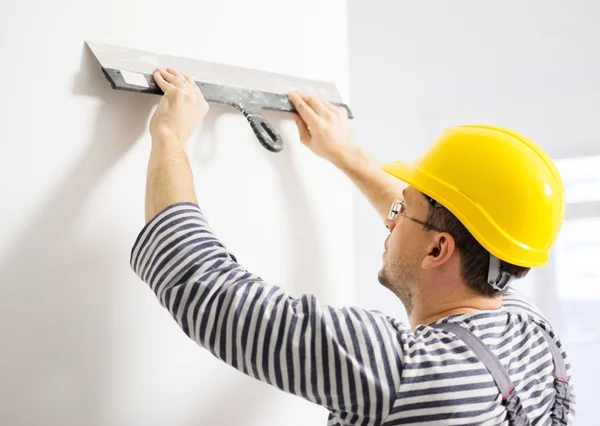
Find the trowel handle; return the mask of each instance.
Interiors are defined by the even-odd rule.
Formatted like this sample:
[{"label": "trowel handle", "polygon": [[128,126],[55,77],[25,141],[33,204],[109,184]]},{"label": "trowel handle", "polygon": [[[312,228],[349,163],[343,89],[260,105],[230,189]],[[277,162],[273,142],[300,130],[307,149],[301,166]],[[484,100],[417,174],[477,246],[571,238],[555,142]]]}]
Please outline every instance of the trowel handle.
[{"label": "trowel handle", "polygon": [[243,111],[244,116],[246,117],[259,141],[267,150],[274,152],[280,152],[283,148],[283,141],[281,137],[269,122],[259,113],[250,113],[246,111]]}]

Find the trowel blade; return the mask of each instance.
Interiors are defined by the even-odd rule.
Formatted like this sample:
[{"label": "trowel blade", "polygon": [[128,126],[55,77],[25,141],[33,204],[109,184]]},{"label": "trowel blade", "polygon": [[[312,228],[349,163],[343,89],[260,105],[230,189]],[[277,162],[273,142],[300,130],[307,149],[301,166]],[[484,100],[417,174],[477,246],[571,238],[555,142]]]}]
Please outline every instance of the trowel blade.
[{"label": "trowel blade", "polygon": [[333,83],[268,72],[259,70],[175,56],[88,41],[87,44],[100,63],[103,68],[119,70],[150,75],[159,67],[165,68],[170,67],[189,74],[195,81],[207,83],[285,95],[292,90],[317,96],[337,104],[341,104],[342,100],[336,87]]}]

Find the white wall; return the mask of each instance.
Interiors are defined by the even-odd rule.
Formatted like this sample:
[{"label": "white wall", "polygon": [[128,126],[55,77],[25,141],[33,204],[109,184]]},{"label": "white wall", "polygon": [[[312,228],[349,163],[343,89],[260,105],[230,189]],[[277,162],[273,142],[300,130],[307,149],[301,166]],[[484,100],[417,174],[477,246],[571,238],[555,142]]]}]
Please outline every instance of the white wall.
[{"label": "white wall", "polygon": [[[357,119],[354,127],[357,139],[380,161],[413,160],[435,140],[444,128],[459,124],[488,123],[514,128],[536,141],[555,158],[600,154],[597,127],[600,105],[600,4],[593,0],[547,0],[482,2],[475,0],[413,2],[349,0],[350,87]],[[377,272],[380,267],[382,246],[387,232],[366,200],[355,189],[355,239],[356,275],[359,300],[367,306],[406,320],[404,309],[395,297],[377,283]],[[571,344],[571,351],[579,386],[578,424],[592,424],[595,420],[595,389],[587,386],[600,380],[600,370],[592,360],[590,348]],[[533,283],[518,283],[531,294],[548,316],[557,319],[556,277],[552,265],[535,273]],[[569,205],[568,212],[577,210]]]},{"label": "white wall", "polygon": [[[183,335],[146,286],[129,270],[129,250],[143,224],[144,184],[149,145],[147,123],[158,97],[111,91],[84,39],[334,81],[346,98],[348,89],[345,1],[307,0],[300,6],[276,0],[241,1],[77,1],[11,0],[0,3],[0,79],[2,83],[0,165],[0,285],[3,293],[0,299],[0,425],[58,425],[159,426],[325,424],[326,411],[250,379],[217,361]],[[261,147],[241,114],[214,105],[202,128],[189,144],[199,199],[212,226],[246,267],[297,294],[308,291],[337,306],[354,302],[352,261],[352,194],[350,184],[334,168],[315,157],[299,144],[294,123],[284,114],[268,114],[288,142],[282,154],[271,154]]]}]

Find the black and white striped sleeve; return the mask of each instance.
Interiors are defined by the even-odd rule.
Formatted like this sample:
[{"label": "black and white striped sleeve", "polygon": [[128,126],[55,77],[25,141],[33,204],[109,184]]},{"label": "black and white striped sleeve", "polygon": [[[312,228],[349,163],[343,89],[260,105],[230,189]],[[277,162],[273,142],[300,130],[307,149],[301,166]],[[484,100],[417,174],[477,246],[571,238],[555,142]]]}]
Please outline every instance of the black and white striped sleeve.
[{"label": "black and white striped sleeve", "polygon": [[268,284],[259,277],[244,269],[215,236],[198,206],[190,203],[178,203],[164,210],[146,225],[137,238],[131,253],[131,266],[139,277],[149,285],[163,307],[167,309],[185,333],[219,359],[250,376],[327,408],[344,423],[368,425],[378,425],[390,413],[400,381],[402,345],[396,332],[383,315],[353,307],[338,309],[323,305],[312,295],[294,298],[277,286]]}]

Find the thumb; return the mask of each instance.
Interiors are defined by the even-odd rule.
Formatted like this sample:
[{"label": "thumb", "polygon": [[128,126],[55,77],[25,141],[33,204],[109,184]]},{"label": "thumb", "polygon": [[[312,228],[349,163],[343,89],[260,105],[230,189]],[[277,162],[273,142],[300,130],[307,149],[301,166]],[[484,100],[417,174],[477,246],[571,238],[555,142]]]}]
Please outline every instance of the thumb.
[{"label": "thumb", "polygon": [[294,121],[295,121],[299,130],[301,141],[306,144],[310,139],[310,133],[306,124],[303,119],[296,114],[293,114]]}]

